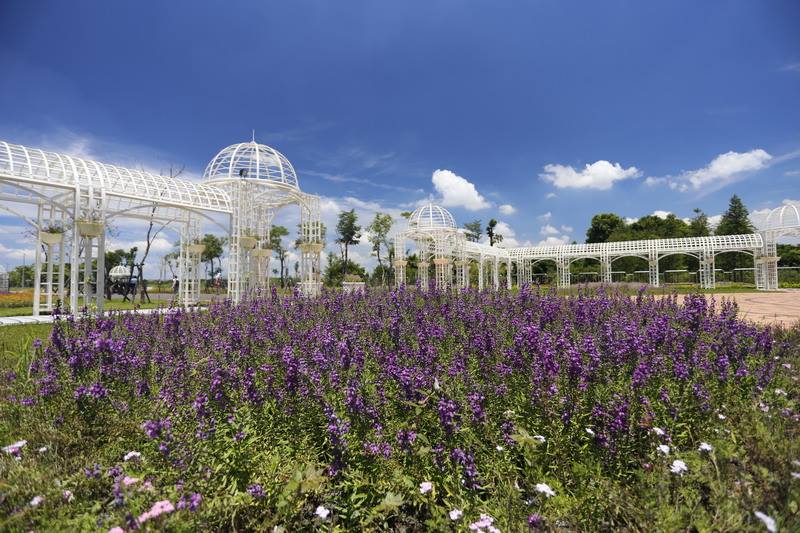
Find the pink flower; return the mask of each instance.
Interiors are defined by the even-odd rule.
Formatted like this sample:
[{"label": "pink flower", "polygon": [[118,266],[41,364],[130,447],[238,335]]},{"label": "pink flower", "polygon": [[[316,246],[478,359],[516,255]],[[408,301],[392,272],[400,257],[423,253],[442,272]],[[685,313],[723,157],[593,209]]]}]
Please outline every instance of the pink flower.
[{"label": "pink flower", "polygon": [[127,476],[125,476],[122,481],[122,482],[125,486],[129,486],[139,482],[139,480],[140,479]]},{"label": "pink flower", "polygon": [[164,500],[155,502],[149,511],[147,511],[138,517],[138,522],[143,523],[150,519],[155,518],[165,513],[172,513],[175,509],[174,505],[168,500]]},{"label": "pink flower", "polygon": [[431,491],[433,487],[432,481],[431,483],[427,481],[425,482],[420,483],[419,488],[421,494],[425,494]]},{"label": "pink flower", "polygon": [[125,533],[125,532],[121,527],[117,526],[113,527],[114,528],[109,529],[108,533]]}]

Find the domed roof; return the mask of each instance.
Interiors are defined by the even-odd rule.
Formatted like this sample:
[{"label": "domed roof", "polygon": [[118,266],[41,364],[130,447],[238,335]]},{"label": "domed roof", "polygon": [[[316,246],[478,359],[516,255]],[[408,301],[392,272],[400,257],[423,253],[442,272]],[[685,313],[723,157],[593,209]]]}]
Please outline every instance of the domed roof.
[{"label": "domed roof", "polygon": [[775,229],[796,227],[800,227],[800,204],[792,202],[787,202],[781,206],[774,209],[768,213],[762,224],[758,224],[760,229]]},{"label": "domed roof", "polygon": [[123,279],[131,276],[131,268],[123,265],[117,265],[110,269],[109,273],[109,277],[113,280]]},{"label": "domed roof", "polygon": [[442,207],[429,203],[416,209],[409,218],[408,225],[409,229],[443,229],[441,228],[455,229],[456,225],[455,220],[451,213]]},{"label": "domed roof", "polygon": [[285,156],[273,148],[253,141],[231,145],[223,149],[210,161],[203,175],[204,180],[259,179],[279,183],[296,189],[300,188],[294,168]]},{"label": "domed roof", "polygon": [[774,209],[757,211],[750,213],[750,220],[757,230],[761,231],[770,230],[793,229],[800,228],[800,202],[785,200],[782,205]]}]

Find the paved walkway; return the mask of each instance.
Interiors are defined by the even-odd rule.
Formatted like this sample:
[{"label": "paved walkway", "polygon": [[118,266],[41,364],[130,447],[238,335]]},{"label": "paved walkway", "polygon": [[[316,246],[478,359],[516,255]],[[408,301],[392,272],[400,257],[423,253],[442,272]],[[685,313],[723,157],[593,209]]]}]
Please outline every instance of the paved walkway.
[{"label": "paved walkway", "polygon": [[756,292],[721,294],[714,295],[718,300],[727,299],[734,299],[739,307],[739,315],[746,319],[765,324],[781,324],[789,326],[800,321],[800,290],[785,289],[777,292]]},{"label": "paved walkway", "polygon": [[[53,315],[42,315],[38,317],[30,316],[0,317],[0,327],[14,325],[37,324],[48,324],[53,322]],[[158,312],[164,312],[167,308],[151,308],[149,309],[123,310],[118,310],[106,312],[105,314],[133,313],[142,314],[148,314]]]}]

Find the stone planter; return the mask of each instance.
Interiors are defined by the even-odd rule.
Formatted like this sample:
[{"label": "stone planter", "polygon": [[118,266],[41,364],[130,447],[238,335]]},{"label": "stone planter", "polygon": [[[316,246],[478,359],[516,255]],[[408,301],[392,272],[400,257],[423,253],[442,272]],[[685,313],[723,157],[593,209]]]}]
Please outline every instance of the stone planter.
[{"label": "stone planter", "polygon": [[63,232],[55,232],[39,231],[39,237],[40,241],[48,245],[53,245],[60,244],[63,240],[64,235]]},{"label": "stone planter", "polygon": [[315,297],[320,295],[322,287],[322,282],[310,282],[304,281],[299,283],[301,293],[305,296],[310,297]]},{"label": "stone planter", "polygon": [[199,244],[191,244],[187,246],[187,251],[192,254],[198,255],[202,255],[206,248],[205,244],[201,244],[197,243]]},{"label": "stone planter", "polygon": [[240,236],[239,241],[241,247],[246,250],[250,250],[254,249],[257,243],[257,238],[250,236],[243,235],[245,236]]},{"label": "stone planter", "polygon": [[94,238],[98,237],[102,235],[104,231],[104,225],[102,222],[90,221],[82,221],[78,220],[77,223],[77,228],[80,235],[84,237],[89,237]]},{"label": "stone planter", "polygon": [[349,293],[364,290],[365,286],[365,282],[343,282],[342,287],[344,292]]},{"label": "stone planter", "polygon": [[252,256],[256,258],[268,258],[272,256],[273,250],[269,248],[262,248],[260,249],[254,249],[251,253]]}]

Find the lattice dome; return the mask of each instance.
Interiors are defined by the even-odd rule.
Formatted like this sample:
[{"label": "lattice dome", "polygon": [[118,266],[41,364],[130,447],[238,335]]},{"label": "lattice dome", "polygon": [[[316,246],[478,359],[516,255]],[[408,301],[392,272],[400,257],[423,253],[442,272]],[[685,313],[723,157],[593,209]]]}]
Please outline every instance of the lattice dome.
[{"label": "lattice dome", "polygon": [[110,269],[109,273],[109,277],[113,280],[119,280],[129,278],[131,274],[129,267],[122,265],[117,265]]},{"label": "lattice dome", "polygon": [[795,227],[800,226],[800,203],[787,203],[771,211],[764,220],[762,229],[775,229]]},{"label": "lattice dome", "polygon": [[249,142],[231,145],[220,151],[209,163],[202,178],[209,181],[214,180],[249,179],[265,180],[285,185],[299,190],[298,180],[294,168],[286,157],[276,150],[268,146],[254,142]]},{"label": "lattice dome", "polygon": [[456,224],[455,219],[449,211],[440,206],[430,203],[416,209],[410,216],[408,224],[409,229],[456,229]]}]

